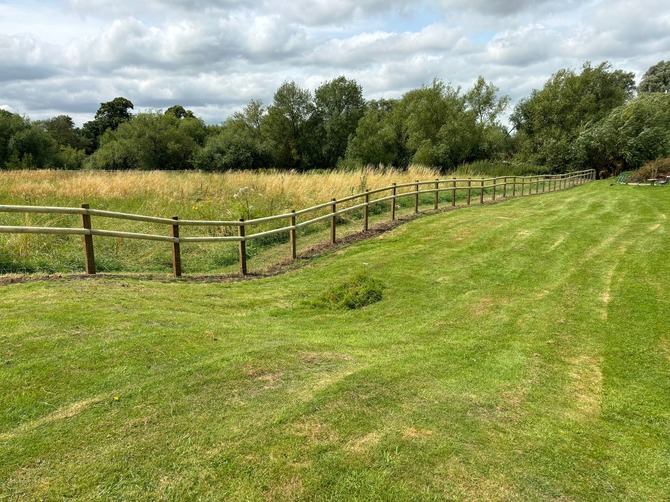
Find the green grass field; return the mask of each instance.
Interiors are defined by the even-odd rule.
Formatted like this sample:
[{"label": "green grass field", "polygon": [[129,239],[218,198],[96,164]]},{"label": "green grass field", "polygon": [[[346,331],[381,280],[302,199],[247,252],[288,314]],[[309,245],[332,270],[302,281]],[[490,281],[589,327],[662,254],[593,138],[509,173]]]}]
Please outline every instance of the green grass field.
[{"label": "green grass field", "polygon": [[[667,500],[670,489],[670,191],[666,188],[614,186],[598,182],[564,191],[425,216],[371,240],[336,249],[282,276],[226,283],[197,280],[148,280],[126,277],[44,280],[0,285],[0,500]],[[382,300],[359,309],[336,309],[321,301],[353,277],[365,277],[381,287]]]}]

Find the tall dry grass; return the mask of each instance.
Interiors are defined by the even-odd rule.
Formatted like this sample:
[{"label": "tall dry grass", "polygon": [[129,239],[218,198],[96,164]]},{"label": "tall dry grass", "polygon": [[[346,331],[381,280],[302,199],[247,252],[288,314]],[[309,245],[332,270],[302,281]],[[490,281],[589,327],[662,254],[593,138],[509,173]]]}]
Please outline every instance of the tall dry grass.
[{"label": "tall dry grass", "polygon": [[219,173],[150,171],[103,172],[79,171],[20,171],[0,172],[0,197],[6,201],[36,205],[46,205],[71,201],[75,203],[105,200],[110,209],[123,210],[125,199],[145,199],[144,209],[162,212],[161,208],[174,205],[188,207],[196,214],[204,203],[216,206],[219,210],[230,207],[255,203],[267,210],[279,211],[291,209],[299,209],[344,196],[397,183],[405,183],[417,180],[431,180],[439,177],[439,171],[421,166],[413,166],[404,171],[387,168],[367,168],[351,172],[333,171],[298,173],[294,171],[269,171],[265,172],[243,171]]}]

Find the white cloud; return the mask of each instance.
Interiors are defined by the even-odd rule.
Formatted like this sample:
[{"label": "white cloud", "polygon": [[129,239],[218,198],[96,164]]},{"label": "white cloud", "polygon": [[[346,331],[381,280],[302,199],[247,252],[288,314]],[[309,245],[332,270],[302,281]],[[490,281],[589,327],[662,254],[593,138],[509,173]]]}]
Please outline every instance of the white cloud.
[{"label": "white cloud", "polygon": [[360,69],[367,66],[396,61],[401,61],[430,54],[441,56],[462,48],[468,44],[460,30],[450,28],[445,25],[431,25],[418,32],[407,32],[403,33],[381,32],[364,33],[340,40],[331,40],[317,46],[305,57],[305,61],[313,65],[323,67]]},{"label": "white cloud", "polygon": [[491,62],[510,66],[525,67],[548,59],[558,52],[560,45],[560,38],[558,34],[538,24],[526,26],[513,31],[506,31],[496,34],[487,46],[487,55]]}]

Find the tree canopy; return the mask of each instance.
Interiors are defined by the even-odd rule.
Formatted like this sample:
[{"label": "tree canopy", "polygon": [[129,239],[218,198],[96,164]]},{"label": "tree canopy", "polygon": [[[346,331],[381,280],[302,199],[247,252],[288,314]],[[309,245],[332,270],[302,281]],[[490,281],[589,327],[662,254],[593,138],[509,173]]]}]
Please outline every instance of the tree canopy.
[{"label": "tree canopy", "polygon": [[643,93],[670,93],[670,61],[661,61],[649,68],[643,76],[638,88],[638,92]]},{"label": "tree canopy", "polygon": [[123,97],[117,97],[110,101],[102,103],[98,109],[93,120],[84,124],[84,133],[89,140],[89,147],[86,153],[91,153],[98,148],[100,139],[105,132],[109,130],[115,131],[121,124],[131,119],[131,115],[130,110],[134,108],[133,102]]},{"label": "tree canopy", "polygon": [[580,167],[578,160],[580,156],[574,149],[574,142],[581,132],[604,118],[615,108],[624,104],[632,97],[635,87],[633,73],[612,69],[610,64],[605,62],[595,67],[586,61],[580,74],[571,69],[563,69],[554,74],[541,90],[534,90],[529,98],[521,100],[517,105],[511,117],[512,122],[522,138],[521,149],[525,154],[557,171]]},{"label": "tree canopy", "polygon": [[100,148],[89,158],[89,166],[98,169],[180,170],[192,168],[193,157],[205,138],[205,125],[198,118],[179,118],[175,115],[156,112],[144,112],[136,115],[130,120],[122,122],[117,129],[107,129],[100,141]]},{"label": "tree canopy", "polygon": [[24,168],[95,169],[199,169],[211,171],[272,168],[301,170],[358,167],[362,165],[392,165],[403,168],[415,163],[450,171],[464,163],[489,159],[525,160],[550,167],[554,172],[593,167],[604,174],[634,167],[668,153],[670,123],[666,96],[670,96],[670,62],[661,61],[648,69],[636,90],[633,74],[613,67],[606,61],[595,66],[586,61],[579,71],[567,67],[554,73],[542,87],[517,103],[510,117],[511,131],[503,121],[510,98],[501,96],[497,87],[480,76],[469,89],[463,90],[437,78],[430,84],[408,91],[396,99],[365,100],[362,87],[354,80],[339,76],[318,86],[313,92],[290,80],[279,85],[269,106],[255,99],[217,125],[206,125],[192,111],[177,103],[163,110],[147,110],[133,114],[134,104],[123,96],[101,103],[93,119],[78,129],[70,116],[64,115],[37,121],[0,109],[0,169]]},{"label": "tree canopy", "polygon": [[591,166],[608,174],[614,174],[620,171],[639,168],[647,161],[670,155],[670,94],[650,93],[643,93],[629,102],[612,110],[603,120],[582,132],[576,142],[576,150],[582,155],[581,164],[587,166]]}]

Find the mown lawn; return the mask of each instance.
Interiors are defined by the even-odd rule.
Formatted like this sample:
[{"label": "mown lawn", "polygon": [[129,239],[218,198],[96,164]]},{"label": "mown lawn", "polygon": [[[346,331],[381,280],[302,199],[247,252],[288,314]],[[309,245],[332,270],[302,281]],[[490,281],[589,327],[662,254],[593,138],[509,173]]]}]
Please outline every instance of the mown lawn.
[{"label": "mown lawn", "polygon": [[[339,249],[282,276],[231,283],[102,277],[85,280],[64,279],[0,285],[0,500],[637,500],[667,500],[670,492],[670,189],[611,185],[599,182],[572,189],[422,217],[377,238]],[[324,291],[362,273],[384,285],[382,301],[356,310],[335,310],[313,304]]]}]

